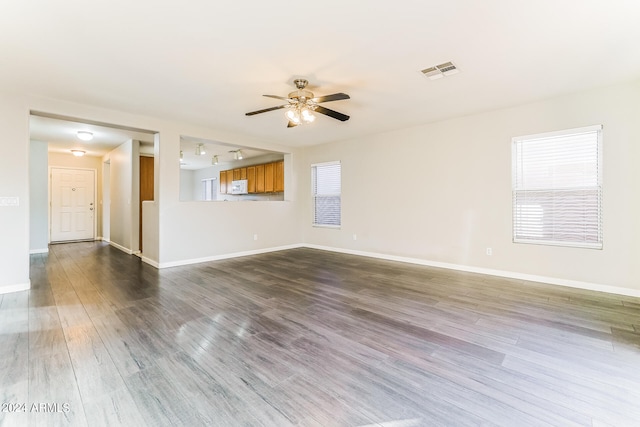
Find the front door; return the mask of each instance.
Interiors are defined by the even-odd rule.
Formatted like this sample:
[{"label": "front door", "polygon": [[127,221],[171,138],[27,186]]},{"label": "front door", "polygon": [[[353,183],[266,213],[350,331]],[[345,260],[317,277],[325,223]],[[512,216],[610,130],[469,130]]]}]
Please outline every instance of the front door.
[{"label": "front door", "polygon": [[51,168],[51,242],[75,241],[80,240],[91,240],[95,238],[94,226],[95,210],[95,170],[83,170]]}]

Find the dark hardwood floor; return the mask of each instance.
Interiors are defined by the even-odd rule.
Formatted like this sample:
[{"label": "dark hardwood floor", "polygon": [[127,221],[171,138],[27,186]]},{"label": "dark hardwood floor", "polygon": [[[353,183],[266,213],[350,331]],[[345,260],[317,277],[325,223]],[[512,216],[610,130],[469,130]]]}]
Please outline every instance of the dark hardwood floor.
[{"label": "dark hardwood floor", "polygon": [[182,425],[337,426],[640,426],[640,299],[305,249],[298,249],[169,269],[159,271],[102,243],[76,243],[52,246],[49,255],[32,255],[32,290],[0,296],[0,381],[3,406],[0,421],[3,426],[39,425],[144,426]]}]

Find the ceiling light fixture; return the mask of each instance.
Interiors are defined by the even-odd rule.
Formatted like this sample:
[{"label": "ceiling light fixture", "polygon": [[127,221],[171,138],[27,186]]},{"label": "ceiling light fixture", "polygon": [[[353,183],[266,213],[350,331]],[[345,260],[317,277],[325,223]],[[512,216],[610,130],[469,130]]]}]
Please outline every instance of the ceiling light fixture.
[{"label": "ceiling light fixture", "polygon": [[73,155],[77,157],[81,157],[85,155],[85,151],[81,150],[70,150]]},{"label": "ceiling light fixture", "polygon": [[204,144],[198,144],[196,147],[195,154],[198,156],[205,155],[206,153],[206,151],[204,147]]},{"label": "ceiling light fixture", "polygon": [[217,165],[218,163],[218,155],[214,155],[212,158],[212,165]]},{"label": "ceiling light fixture", "polygon": [[313,109],[316,107],[309,99],[306,104],[301,103],[291,104],[291,105],[285,115],[287,119],[296,125],[312,123],[316,119],[313,113]]},{"label": "ceiling light fixture", "polygon": [[93,139],[93,133],[88,131],[78,131],[77,133],[77,137],[81,140],[85,141],[89,141]]},{"label": "ceiling light fixture", "polygon": [[241,149],[237,149],[239,150],[232,150],[228,152],[231,153],[232,153],[234,157],[234,160],[241,160],[243,159],[243,155]]}]

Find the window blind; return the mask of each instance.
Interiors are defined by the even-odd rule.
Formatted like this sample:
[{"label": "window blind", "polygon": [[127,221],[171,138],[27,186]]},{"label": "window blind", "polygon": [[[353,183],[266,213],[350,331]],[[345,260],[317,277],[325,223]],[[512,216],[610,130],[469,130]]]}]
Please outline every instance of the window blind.
[{"label": "window blind", "polygon": [[601,125],[592,127],[525,137],[513,138],[513,242],[549,244],[584,247],[602,248]]},{"label": "window blind", "polygon": [[341,226],[341,164],[338,162],[332,162],[312,165],[312,185],[313,203],[314,207],[313,212],[313,225],[326,226]]}]

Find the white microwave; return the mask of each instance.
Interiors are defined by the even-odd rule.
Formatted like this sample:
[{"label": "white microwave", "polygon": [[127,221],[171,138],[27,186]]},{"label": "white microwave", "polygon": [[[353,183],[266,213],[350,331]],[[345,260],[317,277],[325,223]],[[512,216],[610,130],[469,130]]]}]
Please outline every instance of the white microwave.
[{"label": "white microwave", "polygon": [[232,181],[231,190],[231,194],[237,195],[244,194],[248,194],[247,180],[246,179],[244,180],[234,180]]}]

